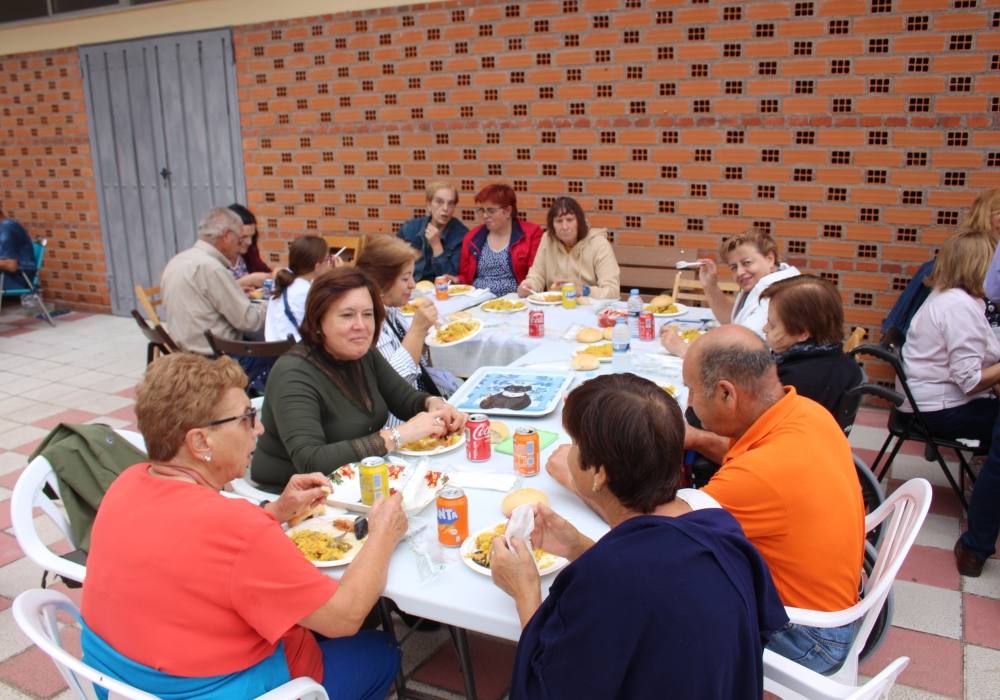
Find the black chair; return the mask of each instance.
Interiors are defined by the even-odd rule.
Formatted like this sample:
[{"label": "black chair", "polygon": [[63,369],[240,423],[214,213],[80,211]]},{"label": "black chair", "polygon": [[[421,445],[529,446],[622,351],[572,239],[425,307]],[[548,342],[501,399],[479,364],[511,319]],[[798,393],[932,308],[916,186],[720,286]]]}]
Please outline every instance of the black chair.
[{"label": "black chair", "polygon": [[179,347],[162,326],[158,324],[151,327],[137,310],[133,309],[131,314],[148,342],[147,349],[147,367],[159,356],[181,351]]},{"label": "black chair", "polygon": [[224,339],[213,335],[209,330],[203,332],[216,358],[226,355],[236,357],[242,357],[262,359],[271,359],[270,363],[264,362],[260,364],[249,378],[248,394],[255,395],[262,395],[271,367],[276,360],[296,344],[295,338],[290,334],[282,341],[268,342]]},{"label": "black chair", "polygon": [[[932,435],[908,385],[902,363],[901,349],[906,337],[896,328],[890,328],[878,345],[862,344],[850,352],[855,356],[869,356],[883,361],[892,368],[896,379],[910,410],[906,412],[899,410],[903,400],[892,402],[888,422],[888,434],[871,466],[873,472],[880,482],[884,479],[904,442],[911,441],[922,443],[925,447],[925,456],[928,460],[937,462],[964,509],[968,511],[968,504],[964,494],[965,477],[974,483],[975,476],[966,458],[967,453],[974,456],[986,454],[986,450],[982,445],[974,448],[955,440]],[[956,480],[942,454],[942,449],[951,449],[959,461],[959,481]],[[885,455],[894,439],[891,450]]]}]

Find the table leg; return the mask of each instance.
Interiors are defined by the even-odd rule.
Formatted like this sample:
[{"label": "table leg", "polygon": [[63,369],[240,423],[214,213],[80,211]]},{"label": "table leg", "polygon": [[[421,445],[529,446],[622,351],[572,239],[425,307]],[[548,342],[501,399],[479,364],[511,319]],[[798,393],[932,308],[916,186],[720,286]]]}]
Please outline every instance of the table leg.
[{"label": "table leg", "polygon": [[467,632],[465,629],[448,625],[448,629],[454,643],[458,657],[465,687],[466,696],[467,700],[477,700],[477,696],[470,650],[468,643]]},{"label": "table leg", "polygon": [[[382,624],[383,631],[391,637],[394,642],[399,646],[399,641],[396,636],[395,629],[391,616],[392,608],[389,601],[384,597],[380,597],[377,605]],[[399,670],[395,681],[397,698],[405,698],[409,696],[406,686],[406,679],[401,666]]]}]

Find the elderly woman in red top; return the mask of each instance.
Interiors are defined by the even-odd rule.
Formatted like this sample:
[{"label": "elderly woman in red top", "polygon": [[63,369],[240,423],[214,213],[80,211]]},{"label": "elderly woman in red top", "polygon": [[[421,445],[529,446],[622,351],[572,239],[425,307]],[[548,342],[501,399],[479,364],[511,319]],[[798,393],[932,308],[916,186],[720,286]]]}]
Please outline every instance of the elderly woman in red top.
[{"label": "elderly woman in red top", "polygon": [[221,495],[223,485],[244,473],[261,428],[244,390],[247,377],[232,358],[209,359],[191,354],[171,354],[150,365],[137,392],[136,414],[151,460],[123,471],[106,493],[94,523],[82,603],[84,660],[104,673],[162,698],[247,698],[260,696],[295,677],[309,676],[325,686],[331,698],[384,698],[399,667],[399,650],[383,632],[359,629],[384,588],[389,557],[408,528],[398,495],[379,501],[370,512],[368,537],[338,585],[307,560],[279,526],[324,499],[328,481],[319,473],[295,475],[277,500],[260,504]]},{"label": "elderly woman in red top", "polygon": [[478,204],[477,213],[483,220],[483,224],[470,231],[463,240],[460,261],[459,279],[462,283],[471,284],[478,288],[487,288],[498,296],[515,292],[520,282],[524,280],[533,262],[545,229],[535,224],[518,220],[516,197],[513,187],[503,184],[491,184],[482,189],[473,200]]}]

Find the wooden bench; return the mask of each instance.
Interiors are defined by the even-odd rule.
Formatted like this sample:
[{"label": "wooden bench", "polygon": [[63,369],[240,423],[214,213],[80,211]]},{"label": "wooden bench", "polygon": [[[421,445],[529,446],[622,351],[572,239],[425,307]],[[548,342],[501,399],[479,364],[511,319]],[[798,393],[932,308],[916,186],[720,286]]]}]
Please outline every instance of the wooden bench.
[{"label": "wooden bench", "polygon": [[681,249],[670,246],[639,246],[614,244],[613,249],[621,270],[620,284],[623,297],[627,297],[631,288],[639,288],[641,293],[655,295],[670,289],[674,281],[676,262],[681,259]]}]

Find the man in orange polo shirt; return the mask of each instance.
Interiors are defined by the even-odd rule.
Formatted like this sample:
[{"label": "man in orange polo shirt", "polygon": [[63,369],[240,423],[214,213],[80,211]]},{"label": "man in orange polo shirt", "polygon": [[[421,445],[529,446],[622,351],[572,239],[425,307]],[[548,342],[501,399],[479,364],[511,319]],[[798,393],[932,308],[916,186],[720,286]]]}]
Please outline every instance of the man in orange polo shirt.
[{"label": "man in orange polo shirt", "polygon": [[[693,344],[684,358],[683,377],[689,391],[688,401],[708,431],[731,440],[718,471],[703,490],[716,499],[739,523],[767,562],[782,601],[787,606],[824,611],[842,610],[857,602],[864,546],[864,506],[848,440],[825,407],[797,394],[793,387],[782,387],[770,352],[754,333],[738,325],[726,325],[707,334]],[[835,672],[842,664],[855,633],[855,624],[833,629],[812,628],[791,624],[773,637],[767,647],[821,673]],[[694,433],[687,447],[700,450],[698,433]]]}]

